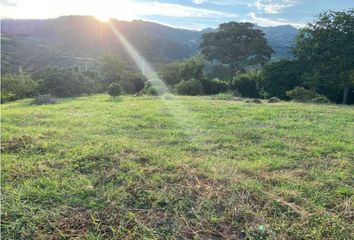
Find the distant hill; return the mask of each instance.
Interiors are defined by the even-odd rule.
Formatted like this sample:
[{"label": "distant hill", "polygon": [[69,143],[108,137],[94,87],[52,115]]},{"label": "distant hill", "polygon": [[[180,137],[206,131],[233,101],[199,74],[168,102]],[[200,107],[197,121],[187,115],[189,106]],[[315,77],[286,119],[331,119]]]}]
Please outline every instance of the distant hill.
[{"label": "distant hill", "polygon": [[[90,68],[95,68],[97,59],[105,53],[113,53],[121,55],[124,59],[129,59],[123,47],[113,33],[108,23],[102,22],[91,16],[65,16],[54,19],[38,20],[2,20],[1,38],[2,48],[2,72],[16,72],[20,66],[27,71],[34,71],[44,67],[51,66],[66,67],[76,65],[82,66],[86,65]],[[173,28],[168,26],[145,21],[137,20],[131,22],[112,20],[112,25],[121,32],[134,47],[154,66],[158,66],[162,64],[189,57],[197,53],[201,35],[211,29],[200,31]],[[288,58],[292,56],[285,50],[291,45],[297,30],[290,26],[277,26],[279,27],[261,28],[265,33],[270,44],[276,52],[275,57],[280,58]]]},{"label": "distant hill", "polygon": [[274,57],[279,58],[285,58],[287,59],[292,58],[291,50],[289,48],[293,46],[295,37],[298,31],[298,30],[290,25],[280,25],[282,26],[264,27],[256,27],[258,28],[264,32],[270,46],[274,49],[276,53]]}]

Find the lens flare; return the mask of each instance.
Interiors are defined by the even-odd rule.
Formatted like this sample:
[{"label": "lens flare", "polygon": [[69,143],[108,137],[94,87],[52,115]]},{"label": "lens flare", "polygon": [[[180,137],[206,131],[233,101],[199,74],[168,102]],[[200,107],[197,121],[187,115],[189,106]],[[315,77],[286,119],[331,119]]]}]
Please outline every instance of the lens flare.
[{"label": "lens flare", "polygon": [[[147,79],[150,84],[154,87],[159,90],[160,94],[172,94],[168,87],[160,78],[156,72],[150,64],[141,55],[113,24],[110,20],[109,24],[114,34],[121,43],[134,62]],[[195,120],[192,116],[192,112],[177,98],[173,98],[172,100],[167,100],[163,97],[161,97],[168,109],[169,113],[173,116],[175,120],[185,132],[189,137],[190,140],[195,138],[199,129],[198,126],[200,126]]]}]

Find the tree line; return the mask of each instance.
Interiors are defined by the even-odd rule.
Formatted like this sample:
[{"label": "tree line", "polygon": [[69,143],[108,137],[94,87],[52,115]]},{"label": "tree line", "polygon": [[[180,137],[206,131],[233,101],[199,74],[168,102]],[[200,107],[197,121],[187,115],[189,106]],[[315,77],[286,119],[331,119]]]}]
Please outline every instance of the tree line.
[{"label": "tree line", "polygon": [[[258,98],[276,97],[287,100],[296,92],[295,96],[304,95],[301,99],[306,99],[310,96],[326,98],[333,102],[346,104],[351,91],[353,102],[354,84],[354,10],[341,12],[329,11],[321,13],[316,20],[300,30],[295,40],[295,44],[292,49],[294,60],[282,60],[275,62],[270,61],[273,51],[269,46],[262,32],[254,28],[254,24],[232,22],[219,25],[218,31],[207,33],[202,36],[202,41],[200,46],[202,57],[190,59],[182,62],[169,64],[161,68],[160,74],[164,81],[170,85],[177,92],[193,94],[213,94],[227,90],[241,95],[245,97]],[[188,92],[184,92],[182,86],[187,86]],[[189,90],[193,86],[197,87],[195,91]]]}]

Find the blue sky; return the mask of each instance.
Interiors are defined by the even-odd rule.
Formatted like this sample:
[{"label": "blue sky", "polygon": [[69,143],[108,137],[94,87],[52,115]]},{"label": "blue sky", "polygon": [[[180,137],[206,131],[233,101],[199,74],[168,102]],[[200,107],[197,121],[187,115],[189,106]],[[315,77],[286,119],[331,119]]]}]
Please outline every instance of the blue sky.
[{"label": "blue sky", "polygon": [[253,22],[262,26],[272,26],[277,25],[290,24],[296,27],[301,27],[307,22],[313,20],[315,15],[324,10],[345,10],[350,8],[354,8],[354,0],[177,0],[157,0],[153,1],[139,0],[0,0],[1,6],[1,17],[6,18],[53,18],[64,15],[93,15],[102,20],[106,20],[110,18],[115,18],[123,20],[128,20],[139,19],[148,20],[176,27],[192,29],[201,29],[209,27],[215,27],[222,22],[233,21],[248,21]]}]

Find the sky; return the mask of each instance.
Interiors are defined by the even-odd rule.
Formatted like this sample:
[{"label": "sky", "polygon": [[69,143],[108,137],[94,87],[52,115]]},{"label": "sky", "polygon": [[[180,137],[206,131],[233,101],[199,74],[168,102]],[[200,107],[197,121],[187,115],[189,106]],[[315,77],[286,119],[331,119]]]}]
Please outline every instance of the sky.
[{"label": "sky", "polygon": [[103,21],[113,18],[121,20],[128,20],[141,19],[156,22],[175,27],[200,30],[205,28],[218,26],[220,23],[232,21],[247,21],[255,23],[261,26],[272,26],[289,24],[295,27],[303,27],[308,21],[313,21],[316,15],[325,10],[347,10],[354,7],[354,0],[178,0],[156,0],[152,1],[140,0],[0,0],[1,12],[1,18],[32,19],[37,19],[54,18],[66,15],[92,15]]}]

